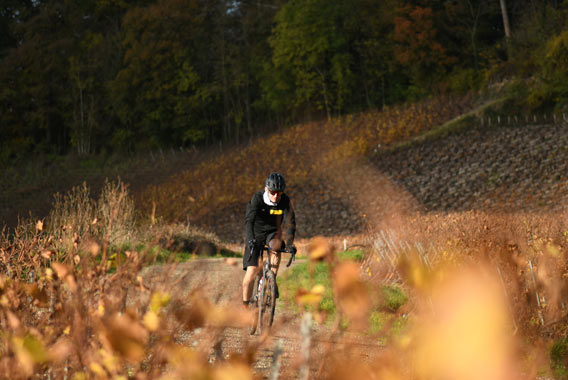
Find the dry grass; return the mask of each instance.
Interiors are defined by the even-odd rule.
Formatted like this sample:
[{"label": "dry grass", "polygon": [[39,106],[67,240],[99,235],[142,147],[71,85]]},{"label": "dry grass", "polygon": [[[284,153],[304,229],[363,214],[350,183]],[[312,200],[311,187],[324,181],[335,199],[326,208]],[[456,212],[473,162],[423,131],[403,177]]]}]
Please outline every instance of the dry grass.
[{"label": "dry grass", "polygon": [[58,251],[70,252],[77,248],[79,237],[83,240],[87,238],[98,240],[112,247],[116,246],[127,245],[133,241],[136,233],[136,225],[134,203],[130,197],[127,186],[119,180],[115,183],[107,180],[98,200],[92,200],[89,189],[85,183],[72,189],[66,195],[56,194],[53,207],[47,219],[47,232],[53,236],[55,247]]},{"label": "dry grass", "polygon": [[[326,262],[332,275],[332,289],[338,313],[317,354],[310,355],[310,345],[298,352],[297,365],[288,368],[282,377],[310,375],[314,378],[344,379],[356,373],[378,379],[529,379],[544,371],[553,373],[547,355],[552,341],[566,335],[565,302],[567,221],[559,215],[499,215],[467,213],[463,214],[416,216],[408,228],[375,235],[375,249],[361,267],[355,263],[336,261],[333,248],[322,239],[313,239],[308,249],[310,260]],[[181,299],[155,284],[144,283],[139,274],[142,267],[152,263],[153,257],[142,252],[128,251],[123,254],[115,254],[93,241],[66,252],[56,250],[52,236],[40,224],[22,224],[14,236],[1,235],[2,273],[0,277],[0,377],[14,379],[36,378],[139,379],[170,378],[253,379],[252,365],[260,343],[247,345],[244,352],[233,352],[230,360],[209,361],[210,355],[218,350],[225,326],[244,327],[251,321],[248,313],[232,306],[220,307],[194,291],[188,299]],[[372,361],[361,361],[359,357],[348,358],[349,343],[337,344],[356,331],[358,336],[366,327],[373,300],[365,282],[379,284],[396,283],[408,291],[410,302],[397,312],[407,314],[408,326],[402,333],[394,334],[386,327],[376,338],[388,344],[365,349]],[[314,313],[304,316],[309,327],[310,319],[320,320],[321,286],[298,291],[295,298],[299,305],[310,304]],[[170,338],[181,330],[206,330],[197,346],[181,345]],[[345,330],[340,321],[350,320],[349,329]],[[310,340],[310,328],[301,335]],[[319,364],[307,371],[308,362]]]},{"label": "dry grass", "polygon": [[[403,353],[427,362],[417,365],[416,372],[425,372],[430,376],[448,378],[534,378],[537,373],[557,374],[566,370],[567,358],[556,359],[554,366],[549,362],[550,348],[566,336],[568,325],[568,311],[566,307],[568,299],[568,221],[565,215],[545,213],[517,214],[469,212],[457,214],[439,214],[419,215],[409,220],[404,228],[377,232],[373,237],[374,251],[365,261],[364,272],[369,281],[377,283],[393,282],[403,286],[411,296],[412,314],[416,323],[422,326],[405,337],[410,348]],[[451,361],[461,363],[461,368],[452,368]],[[485,360],[490,361],[483,370],[478,367]],[[481,372],[487,369],[494,371],[490,373]]]}]

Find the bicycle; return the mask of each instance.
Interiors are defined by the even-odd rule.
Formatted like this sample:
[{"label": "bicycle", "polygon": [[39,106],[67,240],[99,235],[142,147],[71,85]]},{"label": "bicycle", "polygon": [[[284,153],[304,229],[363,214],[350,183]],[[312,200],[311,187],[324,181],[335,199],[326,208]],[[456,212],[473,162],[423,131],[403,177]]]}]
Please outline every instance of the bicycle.
[{"label": "bicycle", "polygon": [[[264,261],[264,252],[269,252],[269,247],[265,245],[260,253],[260,260],[263,261],[263,268],[255,277],[252,297],[250,303],[259,309],[253,324],[249,328],[250,335],[254,335],[257,330],[262,334],[263,328],[271,328],[274,318],[276,299],[276,278],[274,273],[270,267],[270,257],[269,253]],[[288,250],[292,248],[286,248],[275,251],[279,253],[290,253],[291,255],[286,267],[289,267],[295,258],[295,252]]]}]

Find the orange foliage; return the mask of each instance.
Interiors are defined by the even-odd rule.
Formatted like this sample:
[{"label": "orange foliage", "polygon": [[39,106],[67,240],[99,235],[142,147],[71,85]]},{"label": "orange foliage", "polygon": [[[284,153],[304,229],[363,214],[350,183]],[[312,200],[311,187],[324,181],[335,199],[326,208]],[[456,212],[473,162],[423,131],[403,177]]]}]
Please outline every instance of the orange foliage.
[{"label": "orange foliage", "polygon": [[434,26],[433,18],[434,16],[431,8],[405,6],[399,9],[400,16],[394,18],[395,27],[393,39],[397,42],[395,52],[395,56],[399,63],[406,65],[427,65],[442,66],[449,63],[453,60],[447,56],[444,48],[436,39],[437,32]]},{"label": "orange foliage", "polygon": [[456,117],[472,107],[470,98],[455,99],[451,102],[446,98],[436,98],[406,106],[388,108],[384,110],[336,118],[326,122],[316,122],[298,125],[257,140],[252,145],[236,148],[220,153],[219,157],[202,163],[192,169],[181,172],[162,184],[151,186],[142,194],[140,204],[145,205],[148,215],[155,201],[157,214],[167,221],[197,221],[213,209],[217,210],[236,205],[244,212],[245,206],[254,192],[262,189],[265,177],[272,171],[279,171],[287,178],[289,190],[299,186],[324,170],[331,170],[340,163],[366,155],[376,147],[391,145],[429,130]]}]

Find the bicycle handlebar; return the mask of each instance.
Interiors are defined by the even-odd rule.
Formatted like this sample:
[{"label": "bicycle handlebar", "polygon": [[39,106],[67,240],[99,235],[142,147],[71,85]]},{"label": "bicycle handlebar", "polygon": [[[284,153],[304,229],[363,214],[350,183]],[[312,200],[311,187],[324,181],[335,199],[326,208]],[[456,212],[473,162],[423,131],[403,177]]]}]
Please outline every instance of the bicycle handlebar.
[{"label": "bicycle handlebar", "polygon": [[[291,255],[286,267],[289,267],[291,264],[295,259],[295,251],[294,253],[288,250],[291,248],[287,247],[283,249],[276,250],[273,252],[282,253],[290,253]],[[264,245],[261,250],[261,255],[263,251],[269,252],[268,251],[271,249],[266,245]],[[249,256],[249,262],[252,258],[252,255]]]}]

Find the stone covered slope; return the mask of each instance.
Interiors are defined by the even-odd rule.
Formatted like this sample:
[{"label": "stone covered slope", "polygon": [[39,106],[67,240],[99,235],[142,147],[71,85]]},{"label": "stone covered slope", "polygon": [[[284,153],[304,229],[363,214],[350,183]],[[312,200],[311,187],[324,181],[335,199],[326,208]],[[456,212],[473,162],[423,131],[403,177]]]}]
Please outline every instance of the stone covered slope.
[{"label": "stone covered slope", "polygon": [[425,210],[442,211],[483,210],[523,211],[536,210],[553,210],[563,208],[568,197],[568,125],[561,124],[509,128],[473,130],[385,155],[377,155],[371,159],[373,166],[409,192]]}]

